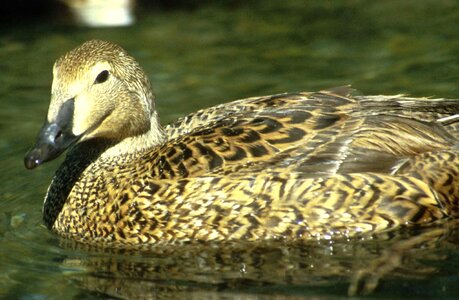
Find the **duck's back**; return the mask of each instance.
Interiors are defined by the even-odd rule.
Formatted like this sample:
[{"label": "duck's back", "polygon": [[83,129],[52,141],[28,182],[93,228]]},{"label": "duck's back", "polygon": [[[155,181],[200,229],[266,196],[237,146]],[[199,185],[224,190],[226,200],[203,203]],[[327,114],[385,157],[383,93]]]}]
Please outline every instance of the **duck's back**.
[{"label": "duck's back", "polygon": [[165,128],[170,140],[158,151],[153,151],[153,157],[159,156],[157,165],[166,166],[157,172],[162,178],[185,177],[208,173],[230,175],[267,171],[302,172],[305,178],[318,177],[339,173],[368,172],[393,173],[399,165],[409,158],[429,151],[450,149],[456,142],[457,129],[455,121],[446,126],[436,120],[453,115],[459,110],[459,101],[453,101],[406,98],[398,96],[349,97],[349,95],[330,92],[285,94],[264,97],[245,99],[199,111],[180,119]]}]

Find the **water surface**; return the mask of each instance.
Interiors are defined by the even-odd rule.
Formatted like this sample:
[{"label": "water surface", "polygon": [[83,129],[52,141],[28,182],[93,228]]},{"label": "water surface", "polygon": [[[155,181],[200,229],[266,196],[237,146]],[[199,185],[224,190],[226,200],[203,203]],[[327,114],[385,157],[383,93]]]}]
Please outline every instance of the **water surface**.
[{"label": "water surface", "polygon": [[23,168],[23,155],[31,145],[45,117],[49,99],[52,64],[57,57],[86,40],[94,38],[108,39],[121,45],[137,58],[151,78],[157,95],[157,105],[163,124],[197,109],[240,98],[292,91],[310,91],[350,84],[362,94],[397,94],[457,98],[459,94],[459,6],[456,1],[306,1],[285,0],[281,1],[253,1],[249,4],[228,1],[221,5],[201,4],[191,10],[178,8],[167,10],[156,8],[140,11],[138,23],[128,28],[84,29],[56,20],[3,25],[0,31],[0,295],[7,298],[44,299],[118,297],[240,299],[281,299],[345,297],[350,284],[361,286],[378,285],[368,298],[455,298],[459,296],[459,251],[455,220],[431,228],[401,231],[372,238],[340,242],[322,241],[307,243],[272,243],[193,246],[161,249],[154,253],[126,253],[82,248],[67,241],[62,241],[41,225],[41,207],[44,194],[59,160],[29,172]]}]

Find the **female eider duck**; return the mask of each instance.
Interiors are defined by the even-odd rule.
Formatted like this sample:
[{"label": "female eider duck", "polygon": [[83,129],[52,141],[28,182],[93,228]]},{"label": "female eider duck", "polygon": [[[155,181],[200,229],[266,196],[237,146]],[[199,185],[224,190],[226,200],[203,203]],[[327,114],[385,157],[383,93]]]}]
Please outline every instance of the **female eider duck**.
[{"label": "female eider duck", "polygon": [[120,47],[110,42],[94,40],[85,43],[61,57],[54,65],[51,101],[46,121],[34,146],[25,157],[25,166],[30,169],[55,158],[69,147],[67,157],[57,171],[46,194],[43,210],[45,224],[61,236],[82,242],[116,246],[128,246],[195,241],[215,241],[277,239],[312,239],[350,237],[415,224],[427,224],[439,219],[456,216],[459,196],[459,167],[458,150],[459,100],[419,99],[397,96],[350,96],[346,89],[306,93],[294,93],[244,99],[197,111],[162,128],[155,107],[155,98],[146,75],[137,62]]}]

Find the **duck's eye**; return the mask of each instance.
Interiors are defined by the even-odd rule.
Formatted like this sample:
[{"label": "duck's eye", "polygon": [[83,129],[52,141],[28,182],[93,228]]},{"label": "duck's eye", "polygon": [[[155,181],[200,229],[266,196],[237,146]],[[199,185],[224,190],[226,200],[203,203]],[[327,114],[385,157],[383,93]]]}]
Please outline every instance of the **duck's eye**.
[{"label": "duck's eye", "polygon": [[109,75],[109,72],[107,70],[103,70],[105,71],[100,72],[97,76],[94,82],[94,84],[99,84],[104,82],[108,79]]}]

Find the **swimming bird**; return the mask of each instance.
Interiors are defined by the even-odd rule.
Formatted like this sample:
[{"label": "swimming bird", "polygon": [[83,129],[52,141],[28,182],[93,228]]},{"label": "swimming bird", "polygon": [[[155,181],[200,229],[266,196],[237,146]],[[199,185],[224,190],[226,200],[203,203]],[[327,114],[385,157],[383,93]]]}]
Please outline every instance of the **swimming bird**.
[{"label": "swimming bird", "polygon": [[115,43],[93,39],[65,54],[54,63],[51,101],[46,120],[39,134],[35,146],[25,155],[25,167],[31,169],[56,158],[68,148],[66,158],[56,172],[45,197],[43,215],[45,225],[61,236],[82,242],[117,247],[179,243],[194,241],[217,241],[287,239],[337,239],[375,233],[405,226],[426,225],[441,219],[457,216],[459,167],[458,150],[459,100],[413,98],[402,96],[352,96],[350,89],[340,88],[316,92],[287,93],[239,100],[196,111],[165,126],[160,125],[153,92],[148,77],[133,57]]}]

